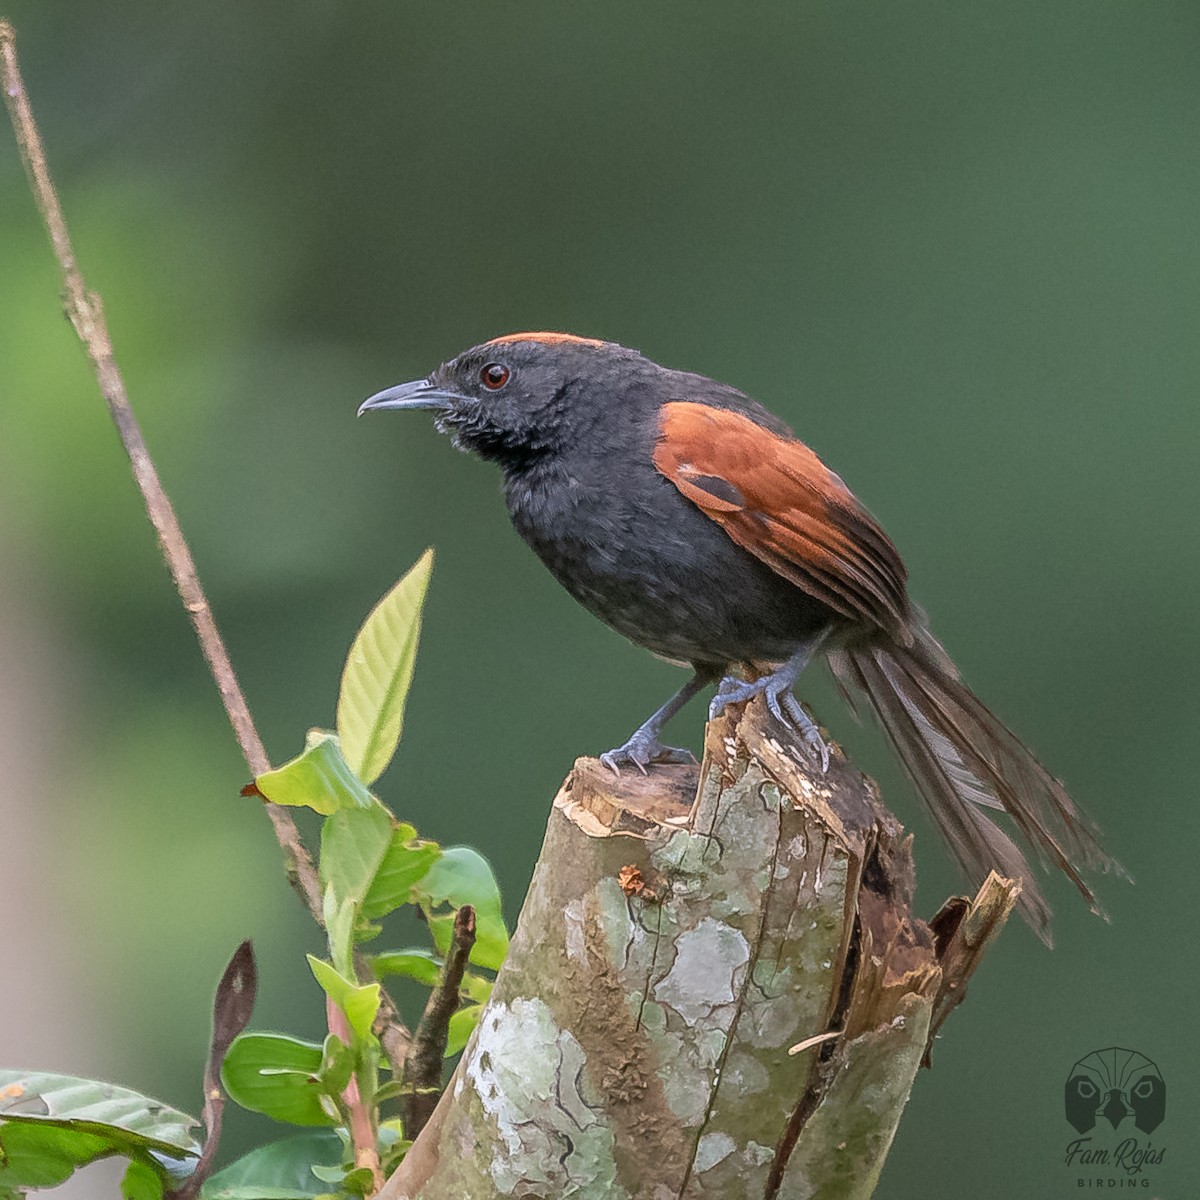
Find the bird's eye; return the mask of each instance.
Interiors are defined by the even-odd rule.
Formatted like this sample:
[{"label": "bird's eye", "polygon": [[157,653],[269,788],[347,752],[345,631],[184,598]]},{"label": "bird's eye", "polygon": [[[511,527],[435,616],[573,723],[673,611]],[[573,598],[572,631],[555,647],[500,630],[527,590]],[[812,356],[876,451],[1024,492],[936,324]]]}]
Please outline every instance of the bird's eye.
[{"label": "bird's eye", "polygon": [[481,382],[488,388],[492,390],[498,390],[506,384],[510,376],[510,371],[506,366],[500,363],[493,362],[485,365],[480,372]]}]

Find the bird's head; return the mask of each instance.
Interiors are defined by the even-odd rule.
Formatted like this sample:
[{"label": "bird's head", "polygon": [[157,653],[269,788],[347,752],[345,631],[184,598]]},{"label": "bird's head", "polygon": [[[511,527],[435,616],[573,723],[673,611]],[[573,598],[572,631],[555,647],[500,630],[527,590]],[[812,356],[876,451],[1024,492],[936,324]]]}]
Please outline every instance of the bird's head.
[{"label": "bird's head", "polygon": [[560,333],[541,332],[506,335],[467,350],[437,368],[428,377],[381,391],[362,402],[358,414],[377,409],[422,409],[434,411],[438,430],[452,434],[457,446],[508,467],[518,467],[575,441],[598,419],[603,419],[601,394],[619,404],[635,378],[653,365],[635,352],[611,343]]}]

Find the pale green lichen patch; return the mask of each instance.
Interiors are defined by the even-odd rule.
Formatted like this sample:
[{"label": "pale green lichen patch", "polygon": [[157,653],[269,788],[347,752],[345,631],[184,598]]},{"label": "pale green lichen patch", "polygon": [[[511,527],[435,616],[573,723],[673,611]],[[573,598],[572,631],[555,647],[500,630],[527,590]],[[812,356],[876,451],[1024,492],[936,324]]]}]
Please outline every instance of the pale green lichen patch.
[{"label": "pale green lichen patch", "polygon": [[711,1169],[735,1152],[736,1146],[732,1138],[721,1132],[704,1134],[699,1140],[693,1162],[693,1169],[696,1174],[700,1174]]},{"label": "pale green lichen patch", "polygon": [[[667,1032],[656,1040],[660,1066],[659,1075],[664,1096],[673,1115],[683,1128],[695,1128],[702,1122],[708,1109],[713,1082],[712,1067],[699,1066],[690,1055],[682,1037]],[[673,1049],[675,1057],[670,1057]]]},{"label": "pale green lichen patch", "polygon": [[497,1194],[504,1196],[573,1195],[622,1200],[629,1194],[616,1183],[612,1132],[605,1118],[602,1098],[593,1094],[587,1080],[585,1050],[571,1032],[557,1027],[549,1007],[538,998],[522,998],[489,1006],[465,1067],[464,1078],[496,1132],[487,1169]]},{"label": "pale green lichen patch", "polygon": [[643,958],[652,951],[651,939],[644,925],[631,914],[630,904],[614,877],[599,881],[585,899],[584,920],[602,933],[607,962],[622,973],[637,972]]},{"label": "pale green lichen patch", "polygon": [[766,1091],[771,1082],[771,1077],[766,1067],[749,1053],[738,1051],[731,1054],[726,1062],[723,1074],[723,1083],[743,1096],[755,1094]]},{"label": "pale green lichen patch", "polygon": [[654,1048],[663,1093],[675,1118],[686,1127],[699,1125],[709,1108],[711,1095],[717,1081],[716,1070],[726,1047],[726,1030],[733,1019],[750,952],[749,944],[739,931],[710,918],[702,918],[695,927],[678,936],[669,969],[650,986],[649,996],[630,996],[640,1003],[640,1021]]},{"label": "pale green lichen patch", "polygon": [[568,960],[577,963],[586,963],[585,922],[585,906],[583,897],[576,897],[567,904],[564,910],[565,929],[564,934],[564,944]]},{"label": "pale green lichen patch", "polygon": [[631,993],[628,998],[630,1004],[640,1015],[641,1027],[652,1036],[658,1036],[666,1031],[666,1014],[662,1006],[645,999],[642,993]]},{"label": "pale green lichen patch", "polygon": [[737,784],[724,791],[713,794],[711,800],[701,805],[696,815],[695,836],[709,843],[700,860],[707,875],[711,915],[720,918],[752,917],[760,911],[762,898],[769,888],[778,862],[779,815],[781,806],[778,789],[767,782],[757,767],[751,767]]},{"label": "pale green lichen patch", "polygon": [[[703,860],[705,855],[715,852],[710,838],[682,829],[669,836],[663,845],[654,850],[651,860],[657,869],[670,875],[689,874],[695,876],[703,876]],[[672,880],[677,883],[682,881]]]},{"label": "pale green lichen patch", "polygon": [[[804,857],[795,861],[787,879],[775,881],[760,950],[755,966],[754,981],[767,1001],[790,995],[803,1008],[820,1011],[832,996],[847,931],[844,916],[850,882],[848,856],[843,848],[822,838],[806,837]],[[801,813],[790,819],[797,824],[804,819]]]},{"label": "pale green lichen patch", "polygon": [[707,1066],[715,1066],[719,1063],[728,1043],[728,1033],[718,1027],[701,1032],[695,1039],[698,1061]]},{"label": "pale green lichen patch", "polygon": [[775,1151],[773,1147],[763,1145],[751,1140],[747,1144],[742,1153],[743,1162],[750,1167],[762,1167],[772,1162],[775,1156]]},{"label": "pale green lichen patch", "polygon": [[676,943],[674,962],[669,972],[654,988],[655,1000],[675,1010],[687,1024],[720,1019],[718,1010],[734,1003],[740,982],[739,974],[750,958],[750,946],[740,931],[712,918],[705,918],[694,928],[680,935]]}]

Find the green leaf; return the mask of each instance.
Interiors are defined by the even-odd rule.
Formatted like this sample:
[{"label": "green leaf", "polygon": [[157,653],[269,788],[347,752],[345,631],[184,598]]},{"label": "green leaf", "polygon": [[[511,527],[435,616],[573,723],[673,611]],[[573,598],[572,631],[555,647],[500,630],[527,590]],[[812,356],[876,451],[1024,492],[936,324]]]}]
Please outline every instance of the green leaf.
[{"label": "green leaf", "polygon": [[437,843],[418,839],[413,826],[401,823],[394,829],[390,842],[361,906],[361,912],[367,919],[382,917],[404,904],[412,902],[414,888],[426,875],[443,852]]},{"label": "green leaf", "polygon": [[352,1049],[333,1034],[329,1034],[324,1041],[323,1058],[320,1079],[322,1090],[332,1095],[339,1096],[344,1092],[354,1071],[356,1057]]},{"label": "green leaf", "polygon": [[357,1039],[361,1042],[367,1039],[378,1011],[380,1000],[380,985],[376,983],[358,985],[347,979],[330,964],[311,955],[307,955],[307,960],[314,976],[327,995],[342,1009]]},{"label": "green leaf", "polygon": [[372,783],[387,766],[395,752],[402,730],[405,703],[412,677],[421,624],[421,612],[433,564],[433,552],[430,548],[370,613],[355,638],[344,666],[335,721],[347,761],[366,785]]},{"label": "green leaf", "polygon": [[334,1131],[318,1131],[294,1136],[256,1149],[213,1175],[202,1187],[199,1200],[314,1200],[328,1191],[313,1173],[313,1166],[335,1168],[342,1162],[343,1143]]},{"label": "green leaf", "polygon": [[322,883],[332,888],[337,900],[349,900],[359,905],[366,895],[393,841],[393,825],[391,816],[382,805],[373,802],[369,807],[346,809],[333,813],[324,822],[321,835],[320,876]]},{"label": "green leaf", "polygon": [[201,1146],[190,1130],[198,1124],[194,1118],[135,1092],[108,1083],[49,1073],[0,1070],[0,1193],[31,1187],[52,1187],[66,1180],[77,1167],[113,1154],[136,1159],[162,1179],[167,1169],[151,1157],[152,1153],[174,1161],[197,1157]]},{"label": "green leaf", "polygon": [[255,785],[260,793],[272,803],[293,807],[306,806],[326,816],[342,810],[372,808],[376,803],[368,790],[345,761],[336,736],[325,730],[311,730],[306,739],[306,748],[302,754],[280,767],[256,777]]},{"label": "green leaf", "polygon": [[339,1197],[347,1193],[354,1196],[367,1196],[374,1184],[374,1174],[369,1167],[354,1168],[350,1166],[324,1167],[315,1166],[311,1169],[317,1178],[337,1188]]},{"label": "green leaf", "polygon": [[381,1163],[385,1176],[389,1176],[411,1147],[412,1141],[404,1137],[403,1121],[397,1117],[380,1121],[378,1129],[378,1143],[381,1155]]},{"label": "green leaf", "polygon": [[343,1190],[355,1196],[365,1196],[369,1194],[374,1184],[374,1175],[371,1169],[367,1167],[361,1167],[348,1172],[340,1182]]},{"label": "green leaf", "polygon": [[461,1051],[465,1046],[471,1034],[476,1027],[484,1007],[479,1004],[472,1004],[455,1012],[450,1019],[448,1027],[448,1038],[445,1056],[449,1057]]},{"label": "green leaf", "polygon": [[494,985],[493,980],[469,971],[464,974],[463,982],[460,989],[461,994],[477,1004],[484,1004],[490,999]]},{"label": "green leaf", "polygon": [[445,850],[415,889],[426,906],[430,929],[436,947],[444,956],[450,945],[453,915],[437,915],[431,911],[442,904],[449,904],[454,910],[467,903],[474,907],[476,916],[476,940],[470,956],[470,963],[494,970],[500,967],[507,952],[509,938],[502,914],[500,892],[489,864],[478,852],[468,847],[453,847]]},{"label": "green leaf", "polygon": [[318,1081],[323,1059],[323,1047],[279,1034],[251,1033],[240,1035],[232,1044],[222,1067],[222,1082],[230,1097],[242,1107],[297,1125],[320,1126],[335,1125],[336,1121],[323,1106]]},{"label": "green leaf", "polygon": [[347,1173],[352,1167],[340,1164],[330,1166],[314,1165],[311,1169],[312,1174],[319,1180],[327,1184],[340,1185],[345,1178]]},{"label": "green leaf", "polygon": [[121,1200],[162,1200],[164,1189],[164,1181],[162,1173],[143,1160],[131,1160],[121,1182]]},{"label": "green leaf", "polygon": [[379,953],[371,956],[370,961],[374,974],[381,978],[388,975],[398,975],[410,978],[430,987],[436,983],[442,967],[442,959],[432,951],[424,948],[407,948],[402,950]]},{"label": "green leaf", "polygon": [[65,1182],[77,1168],[118,1151],[111,1142],[100,1135],[78,1131],[69,1131],[53,1124],[44,1127],[30,1123],[6,1123],[0,1126],[0,1189],[49,1188]]},{"label": "green leaf", "polygon": [[356,918],[356,906],[352,900],[338,900],[332,886],[326,886],[323,898],[323,915],[329,948],[336,968],[348,974],[353,974],[354,929]]},{"label": "green leaf", "polygon": [[28,1121],[70,1129],[84,1129],[104,1136],[110,1130],[131,1144],[178,1159],[199,1155],[200,1143],[189,1131],[199,1125],[197,1119],[141,1094],[106,1082],[48,1073],[0,1069],[0,1122]]},{"label": "green leaf", "polygon": [[413,904],[413,890],[442,855],[442,848],[434,841],[420,841],[413,826],[402,824],[392,832],[391,841],[362,904],[362,917],[385,917],[403,904]]},{"label": "green leaf", "polygon": [[[394,951],[381,952],[370,957],[370,964],[375,975],[380,978],[392,975],[407,977],[428,987],[434,987],[441,973],[443,962],[439,955],[429,949],[413,947]],[[468,971],[464,975],[460,991],[464,998],[476,1004],[485,1004],[490,998],[494,984],[493,980],[475,972]]]},{"label": "green leaf", "polygon": [[398,1079],[393,1079],[381,1085],[375,1090],[372,1102],[378,1105],[388,1100],[397,1098],[405,1094],[407,1086]]}]

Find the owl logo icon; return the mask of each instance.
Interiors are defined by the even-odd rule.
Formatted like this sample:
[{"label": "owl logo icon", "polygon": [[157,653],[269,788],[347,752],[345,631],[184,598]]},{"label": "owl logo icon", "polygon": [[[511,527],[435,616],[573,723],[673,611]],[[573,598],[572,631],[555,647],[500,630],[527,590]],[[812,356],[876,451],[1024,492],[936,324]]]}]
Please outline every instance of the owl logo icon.
[{"label": "owl logo icon", "polygon": [[1065,1085],[1065,1112],[1067,1121],[1081,1134],[1091,1131],[1100,1120],[1108,1121],[1115,1133],[1132,1126],[1148,1136],[1161,1124],[1165,1116],[1166,1093],[1165,1084],[1157,1065],[1139,1052],[1116,1047],[1092,1052],[1076,1062]]}]

